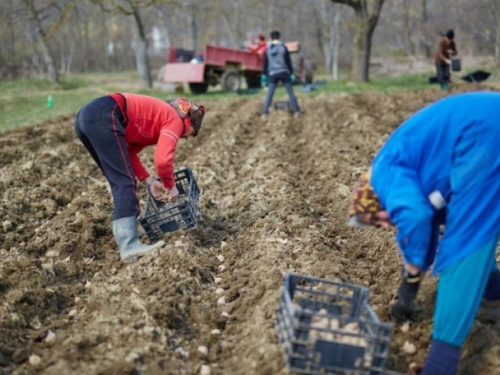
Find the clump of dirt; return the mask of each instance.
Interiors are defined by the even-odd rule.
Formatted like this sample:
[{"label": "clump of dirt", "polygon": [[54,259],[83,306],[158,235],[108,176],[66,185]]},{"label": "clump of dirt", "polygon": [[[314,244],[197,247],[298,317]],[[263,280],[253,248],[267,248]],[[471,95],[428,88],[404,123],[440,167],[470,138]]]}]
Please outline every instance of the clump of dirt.
[{"label": "clump of dirt", "polygon": [[[0,192],[3,199],[0,216],[0,374],[199,374],[202,365],[209,365],[213,374],[250,374],[269,375],[286,373],[274,326],[284,273],[291,272],[369,286],[372,306],[383,321],[388,319],[388,310],[399,282],[400,259],[391,233],[374,230],[360,231],[345,226],[349,189],[393,129],[418,109],[446,94],[434,88],[425,91],[347,95],[299,96],[305,115],[298,120],[283,112],[273,112],[267,120],[260,120],[261,99],[249,98],[206,104],[207,114],[200,137],[180,143],[176,157],[176,167],[190,166],[202,191],[200,206],[203,220],[194,231],[165,235],[166,246],[132,264],[122,264],[110,229],[112,205],[106,180],[74,135],[71,117],[62,117],[46,123],[0,134]],[[419,321],[404,332],[396,325],[387,368],[404,371],[410,362],[423,362],[430,340],[435,280],[428,279],[419,298],[425,308]],[[461,373],[499,374],[500,327],[476,323],[465,349]],[[416,345],[417,353],[411,357],[400,349],[406,340]],[[483,86],[458,85],[453,92],[495,88]],[[146,151],[142,158],[152,172],[152,150]]]}]

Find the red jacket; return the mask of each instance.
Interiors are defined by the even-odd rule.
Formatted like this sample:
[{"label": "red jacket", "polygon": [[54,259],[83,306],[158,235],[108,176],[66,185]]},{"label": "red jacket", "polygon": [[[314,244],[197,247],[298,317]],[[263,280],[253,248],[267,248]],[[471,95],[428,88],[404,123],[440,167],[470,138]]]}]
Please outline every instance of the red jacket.
[{"label": "red jacket", "polygon": [[267,42],[265,41],[261,41],[256,45],[250,45],[248,48],[250,51],[255,53],[263,55],[265,53],[267,46]]},{"label": "red jacket", "polygon": [[189,118],[181,119],[175,109],[164,101],[158,98],[142,95],[126,93],[122,93],[127,105],[123,106],[123,100],[119,94],[111,94],[125,114],[128,120],[125,130],[125,138],[133,170],[137,178],[142,181],[150,176],[140,160],[138,155],[146,146],[155,145],[154,161],[156,172],[163,184],[164,188],[169,189],[175,185],[174,170],[174,155],[178,141],[190,131],[191,126]]}]

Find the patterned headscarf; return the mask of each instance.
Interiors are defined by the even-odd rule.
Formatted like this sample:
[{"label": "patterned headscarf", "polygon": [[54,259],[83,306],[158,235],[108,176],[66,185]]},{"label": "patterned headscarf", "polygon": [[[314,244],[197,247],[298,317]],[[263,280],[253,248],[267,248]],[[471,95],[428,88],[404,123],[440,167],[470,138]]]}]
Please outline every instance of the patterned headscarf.
[{"label": "patterned headscarf", "polygon": [[351,225],[357,226],[355,222],[358,214],[375,213],[382,210],[380,202],[371,185],[370,184],[371,170],[370,170],[361,176],[354,186],[351,194],[349,210],[350,221]]},{"label": "patterned headscarf", "polygon": [[197,136],[198,133],[201,128],[202,122],[204,115],[205,111],[205,107],[201,105],[197,105],[184,97],[177,97],[179,98],[169,100],[166,102],[174,108],[182,119],[183,119],[189,116],[192,128],[194,129],[193,136]]}]

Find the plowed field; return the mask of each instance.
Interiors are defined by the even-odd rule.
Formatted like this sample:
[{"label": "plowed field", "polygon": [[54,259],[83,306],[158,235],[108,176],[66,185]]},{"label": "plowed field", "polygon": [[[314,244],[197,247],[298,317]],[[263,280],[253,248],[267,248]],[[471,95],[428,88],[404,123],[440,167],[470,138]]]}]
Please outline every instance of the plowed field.
[{"label": "plowed field", "polygon": [[[274,327],[284,273],[293,272],[322,278],[337,279],[370,287],[370,301],[380,318],[385,321],[399,281],[400,259],[391,233],[372,229],[363,231],[345,226],[349,190],[359,174],[368,167],[376,151],[395,127],[418,109],[446,94],[434,88],[425,91],[388,94],[376,93],[336,96],[299,97],[305,114],[299,120],[282,111],[272,112],[267,120],[260,120],[261,99],[252,97],[204,103],[208,109],[200,136],[180,143],[176,156],[176,168],[190,166],[202,191],[200,206],[203,220],[194,231],[165,235],[166,246],[132,264],[122,264],[111,231],[112,206],[107,182],[74,134],[72,116],[0,134],[0,331],[0,374],[102,375],[123,374],[199,374],[201,365],[209,365],[213,375],[265,375],[286,374]],[[430,339],[435,279],[427,279],[418,300],[426,309],[405,334],[396,325],[387,368],[404,372],[410,362],[423,362]],[[461,374],[500,374],[500,325],[475,324],[463,354]],[[417,353],[410,357],[400,350],[406,340],[416,345]],[[152,173],[152,148],[141,157]],[[454,91],[490,89],[484,86],[461,85]],[[208,356],[197,351],[199,345],[208,347]],[[217,303],[223,295],[226,304]]]}]

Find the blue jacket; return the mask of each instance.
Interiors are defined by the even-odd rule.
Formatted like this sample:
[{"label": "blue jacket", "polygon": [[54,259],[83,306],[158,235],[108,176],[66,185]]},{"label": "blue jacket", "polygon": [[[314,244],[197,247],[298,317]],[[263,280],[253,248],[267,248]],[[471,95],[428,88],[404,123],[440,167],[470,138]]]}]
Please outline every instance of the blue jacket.
[{"label": "blue jacket", "polygon": [[293,74],[293,67],[290,55],[288,50],[284,43],[274,41],[269,43],[265,54],[263,71],[265,75],[269,77],[284,73]]},{"label": "blue jacket", "polygon": [[[435,259],[434,273],[460,260],[496,236],[500,230],[500,93],[488,92],[475,92],[448,96],[420,110],[401,125],[391,136],[376,156],[373,163],[371,182],[376,193],[397,229],[396,239],[405,261],[428,269]],[[442,240],[438,241],[440,223],[445,223],[445,231]]]}]

